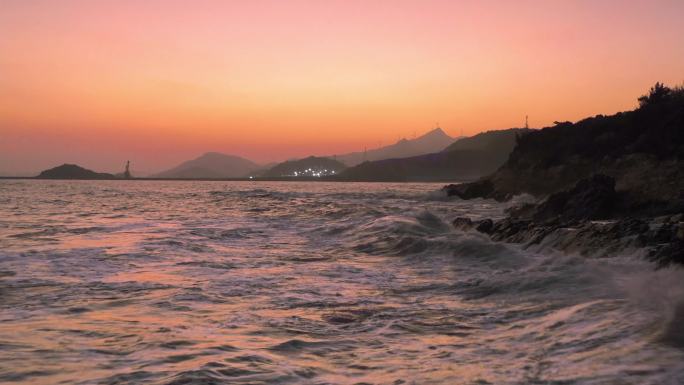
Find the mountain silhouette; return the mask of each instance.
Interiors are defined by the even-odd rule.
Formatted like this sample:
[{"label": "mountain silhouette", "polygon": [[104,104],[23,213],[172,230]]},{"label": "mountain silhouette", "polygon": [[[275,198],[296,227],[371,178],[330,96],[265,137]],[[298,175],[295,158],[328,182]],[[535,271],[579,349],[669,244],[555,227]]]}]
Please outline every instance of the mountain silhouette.
[{"label": "mountain silhouette", "polygon": [[195,159],[184,162],[173,168],[151,176],[157,178],[169,178],[198,179],[207,178],[211,179],[230,178],[239,178],[248,176],[250,173],[260,168],[260,166],[249,160],[236,156],[224,154],[216,152],[208,152]]},{"label": "mountain silhouette", "polygon": [[541,197],[570,190],[580,182],[597,174],[602,174],[614,179],[616,195],[612,216],[661,215],[684,212],[684,87],[668,88],[658,82],[650,93],[639,98],[639,108],[609,116],[599,115],[574,122],[558,122],[552,126],[521,136],[505,164],[494,173],[472,183],[450,186],[448,192],[463,198],[482,197],[503,200],[522,193]]},{"label": "mountain silhouette", "polygon": [[343,163],[329,158],[311,156],[306,158],[297,160],[293,160],[280,163],[262,174],[261,177],[319,177],[336,174],[345,169],[346,167]]},{"label": "mountain silhouette", "polygon": [[472,180],[488,174],[494,171],[504,163],[515,146],[517,136],[527,132],[527,129],[512,128],[504,130],[490,131],[456,141],[442,151],[412,157],[388,159],[363,163],[354,167],[349,168],[340,174],[336,179],[345,180],[371,181],[401,181]]},{"label": "mountain silhouette", "polygon": [[43,179],[115,179],[114,175],[107,173],[99,173],[79,166],[74,164],[64,164],[41,172],[37,177]]},{"label": "mountain silhouette", "polygon": [[335,155],[335,159],[342,162],[348,166],[354,166],[366,161],[371,161],[384,159],[409,157],[413,156],[441,151],[452,143],[457,140],[446,134],[439,126],[423,135],[411,140],[403,138],[392,145],[369,150],[365,152],[356,152],[340,155]]}]

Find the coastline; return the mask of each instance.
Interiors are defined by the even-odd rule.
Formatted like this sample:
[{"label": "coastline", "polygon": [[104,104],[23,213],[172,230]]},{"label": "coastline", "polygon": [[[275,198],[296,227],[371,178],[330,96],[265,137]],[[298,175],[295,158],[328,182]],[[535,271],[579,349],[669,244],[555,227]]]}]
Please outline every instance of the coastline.
[{"label": "coastline", "polygon": [[[477,232],[488,235],[492,241],[523,245],[523,249],[536,249],[550,248],[558,251],[570,253],[574,252],[587,257],[611,257],[626,252],[632,254],[636,253],[662,267],[673,264],[684,265],[684,214],[676,210],[665,214],[656,211],[636,216],[616,203],[619,199],[613,178],[597,173],[590,178],[580,180],[573,188],[552,194],[536,203],[526,203],[509,209],[505,218],[496,220],[486,219],[474,221],[467,217],[456,217],[451,224],[457,229]],[[465,185],[450,185],[443,188],[448,196],[455,196]]]},{"label": "coastline", "polygon": [[471,182],[473,180],[434,179],[436,180],[351,180],[345,179],[313,177],[296,178],[287,177],[251,178],[151,178],[139,177],[128,179],[119,178],[111,179],[79,178],[46,178],[13,176],[0,176],[0,180],[55,180],[78,181],[181,181],[185,182],[202,181],[220,181],[228,182],[232,181],[253,182],[271,182],[275,181],[294,182],[326,182],[349,183],[433,183],[437,184],[452,183],[462,184]]}]

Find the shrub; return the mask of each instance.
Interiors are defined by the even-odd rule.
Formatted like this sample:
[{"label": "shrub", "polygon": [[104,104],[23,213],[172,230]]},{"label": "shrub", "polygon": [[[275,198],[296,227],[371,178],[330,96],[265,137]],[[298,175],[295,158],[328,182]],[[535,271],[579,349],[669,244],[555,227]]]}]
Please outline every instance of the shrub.
[{"label": "shrub", "polygon": [[659,82],[658,82],[650,89],[649,93],[638,98],[639,103],[640,107],[644,107],[648,105],[651,105],[659,103],[667,99],[670,94],[672,93],[672,89]]}]

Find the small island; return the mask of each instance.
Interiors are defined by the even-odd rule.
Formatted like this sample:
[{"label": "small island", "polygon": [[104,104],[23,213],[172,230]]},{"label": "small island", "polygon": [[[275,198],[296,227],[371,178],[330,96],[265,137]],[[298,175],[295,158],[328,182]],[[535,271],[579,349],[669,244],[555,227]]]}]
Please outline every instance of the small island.
[{"label": "small island", "polygon": [[99,173],[79,166],[74,164],[64,164],[41,172],[36,178],[43,179],[71,179],[92,180],[115,179],[117,178],[112,174],[106,173]]}]

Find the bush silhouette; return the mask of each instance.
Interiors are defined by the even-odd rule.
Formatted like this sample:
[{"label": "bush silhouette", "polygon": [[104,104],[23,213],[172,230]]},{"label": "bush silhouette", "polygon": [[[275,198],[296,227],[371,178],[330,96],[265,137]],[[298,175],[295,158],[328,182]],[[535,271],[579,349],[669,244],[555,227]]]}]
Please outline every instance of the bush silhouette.
[{"label": "bush silhouette", "polygon": [[665,100],[666,100],[673,90],[658,81],[650,90],[649,93],[638,98],[639,103],[640,107],[644,107],[648,105],[656,104]]}]

